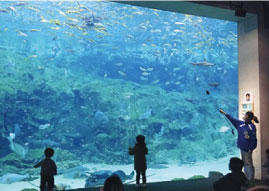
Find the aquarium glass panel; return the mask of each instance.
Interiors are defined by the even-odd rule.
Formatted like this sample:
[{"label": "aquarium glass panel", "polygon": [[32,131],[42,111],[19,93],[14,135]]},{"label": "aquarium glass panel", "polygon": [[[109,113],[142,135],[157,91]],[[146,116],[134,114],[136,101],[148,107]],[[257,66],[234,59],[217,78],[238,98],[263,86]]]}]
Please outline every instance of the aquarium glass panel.
[{"label": "aquarium glass panel", "polygon": [[238,50],[237,23],[233,22],[133,6],[113,2],[61,1],[44,2],[40,1],[0,1],[0,8],[0,142],[0,190],[9,191],[19,191],[29,188],[38,189],[40,182],[40,168],[32,168],[40,161],[44,159],[44,149],[51,146],[55,151],[52,159],[56,162],[58,172],[55,178],[55,185],[61,189],[91,187],[101,185],[108,176],[114,173],[120,176],[124,184],[135,184],[134,157],[128,154],[128,148],[136,145],[136,136],[140,134],[145,136],[145,142],[148,149],[147,160],[147,182],[176,181],[192,178],[208,177],[210,171],[218,171],[224,174],[228,172],[229,157],[239,156],[236,144],[237,132],[233,131],[233,127],[217,110],[222,108],[234,117],[238,117]]}]

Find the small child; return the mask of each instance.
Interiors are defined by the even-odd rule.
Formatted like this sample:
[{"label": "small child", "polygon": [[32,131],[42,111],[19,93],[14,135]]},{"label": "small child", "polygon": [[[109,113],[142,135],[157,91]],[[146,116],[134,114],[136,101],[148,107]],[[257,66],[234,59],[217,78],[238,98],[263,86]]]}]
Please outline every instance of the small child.
[{"label": "small child", "polygon": [[52,191],[54,187],[54,175],[57,175],[57,168],[55,163],[51,158],[54,154],[54,150],[51,148],[46,148],[44,151],[45,156],[46,158],[35,165],[34,164],[34,168],[37,168],[41,166],[41,170],[40,174],[41,176],[40,191],[45,191],[45,187],[47,183],[48,186],[48,191]]},{"label": "small child", "polygon": [[134,155],[134,168],[136,172],[136,187],[140,187],[140,174],[142,174],[142,180],[143,182],[142,187],[146,187],[146,171],[147,167],[146,162],[146,156],[148,152],[148,150],[145,143],[145,136],[141,135],[138,135],[136,138],[137,143],[136,143],[134,147],[129,147],[129,155]]},{"label": "small child", "polygon": [[266,162],[261,166],[265,168],[266,168],[266,175],[265,179],[267,186],[269,183],[269,149],[266,149],[265,154],[266,152],[266,160],[267,158]]},{"label": "small child", "polygon": [[232,172],[227,174],[223,177],[214,183],[213,187],[215,191],[239,191],[248,187],[248,181],[245,175],[242,171],[244,164],[244,162],[240,159],[236,157],[234,157],[230,159],[229,168]]}]

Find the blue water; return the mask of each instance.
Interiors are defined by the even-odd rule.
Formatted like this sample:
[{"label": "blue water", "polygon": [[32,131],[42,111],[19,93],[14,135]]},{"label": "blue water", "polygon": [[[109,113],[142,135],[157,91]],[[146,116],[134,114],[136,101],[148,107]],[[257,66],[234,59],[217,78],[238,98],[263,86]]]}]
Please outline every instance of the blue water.
[{"label": "blue water", "polygon": [[[48,146],[55,148],[55,159],[61,175],[67,174],[66,169],[88,164],[119,165],[125,165],[132,164],[133,160],[127,153],[128,147],[134,145],[136,135],[144,133],[149,151],[147,158],[149,166],[154,164],[171,165],[194,165],[200,162],[209,162],[231,156],[237,155],[236,136],[232,134],[232,126],[217,112],[220,108],[237,117],[238,86],[237,23],[227,21],[150,9],[109,2],[6,2],[0,1],[0,79],[1,133],[0,144],[10,145],[0,148],[1,166],[6,166],[0,171],[0,176],[10,173],[24,175],[28,172],[38,179],[39,171],[31,167],[43,157],[43,149]],[[95,168],[86,170],[91,172],[99,170]],[[176,178],[184,177],[184,174],[179,174]],[[89,174],[78,178],[86,179]],[[227,166],[227,162],[219,165]]]}]

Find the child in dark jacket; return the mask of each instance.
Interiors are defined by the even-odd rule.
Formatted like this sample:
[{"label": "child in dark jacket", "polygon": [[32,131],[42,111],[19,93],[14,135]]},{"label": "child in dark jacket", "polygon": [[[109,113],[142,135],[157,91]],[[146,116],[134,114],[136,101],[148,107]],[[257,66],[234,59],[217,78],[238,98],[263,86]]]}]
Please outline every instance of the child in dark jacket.
[{"label": "child in dark jacket", "polygon": [[247,188],[248,182],[248,181],[245,175],[242,171],[243,165],[244,167],[244,162],[240,159],[235,157],[230,159],[229,168],[232,172],[227,174],[223,177],[214,183],[213,187],[215,191],[240,191],[243,189]]},{"label": "child in dark jacket", "polygon": [[57,175],[57,168],[55,162],[50,158],[53,156],[54,152],[55,151],[51,148],[46,148],[44,152],[46,158],[35,165],[34,168],[37,168],[41,166],[41,170],[40,174],[41,176],[40,191],[44,191],[45,189],[46,183],[48,186],[48,191],[52,191],[54,187],[54,175]]},{"label": "child in dark jacket", "polygon": [[134,147],[129,147],[129,153],[130,155],[134,155],[134,169],[136,172],[137,173],[136,178],[136,186],[139,187],[140,187],[140,174],[142,174],[142,180],[143,182],[142,187],[146,187],[146,171],[147,167],[146,162],[146,156],[148,152],[148,150],[145,143],[145,136],[141,135],[138,135],[136,138],[137,143],[136,143]]}]

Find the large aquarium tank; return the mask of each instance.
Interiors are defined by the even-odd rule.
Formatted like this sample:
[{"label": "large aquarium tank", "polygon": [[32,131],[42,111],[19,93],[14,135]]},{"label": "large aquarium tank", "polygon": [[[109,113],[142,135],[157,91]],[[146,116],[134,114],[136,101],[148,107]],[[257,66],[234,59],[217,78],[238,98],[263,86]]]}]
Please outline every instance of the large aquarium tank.
[{"label": "large aquarium tank", "polygon": [[20,191],[27,188],[38,189],[40,180],[40,170],[32,167],[44,158],[44,148],[51,147],[56,151],[52,159],[56,162],[58,174],[55,178],[56,187],[64,189],[91,187],[102,185],[106,177],[114,173],[118,174],[125,184],[134,184],[133,156],[128,155],[128,148],[135,145],[136,135],[144,134],[149,152],[147,156],[147,182],[179,180],[200,177],[208,177],[209,171],[218,171],[224,174],[228,172],[229,157],[240,155],[236,146],[237,133],[232,131],[233,127],[218,111],[220,107],[236,118],[238,114],[238,64],[237,23],[233,22],[133,6],[113,2],[61,1],[46,2],[42,1],[0,1],[0,145],[0,190],[9,191]]}]

